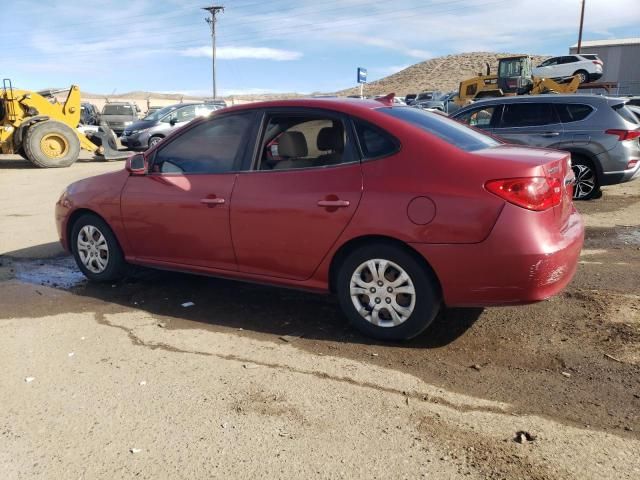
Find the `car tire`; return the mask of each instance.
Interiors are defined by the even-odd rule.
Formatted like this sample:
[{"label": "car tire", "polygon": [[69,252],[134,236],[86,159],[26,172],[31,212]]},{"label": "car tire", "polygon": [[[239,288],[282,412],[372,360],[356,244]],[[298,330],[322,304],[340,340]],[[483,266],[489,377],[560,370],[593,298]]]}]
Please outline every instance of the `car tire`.
[{"label": "car tire", "polygon": [[589,75],[587,71],[583,70],[579,70],[574,73],[574,76],[578,76],[579,78],[579,84],[586,83],[589,81]]},{"label": "car tire", "polygon": [[579,156],[574,156],[572,159],[572,167],[575,177],[573,200],[588,200],[602,197],[596,169],[591,161]]},{"label": "car tire", "polygon": [[163,140],[163,137],[157,136],[153,136],[149,139],[148,143],[148,147],[151,148],[155,146],[158,143]]},{"label": "car tire", "polygon": [[36,166],[43,168],[56,168],[67,167],[74,163],[78,158],[80,151],[80,142],[74,130],[67,125],[61,122],[53,120],[49,120],[33,124],[27,129],[22,147],[28,160]]},{"label": "car tire", "polygon": [[419,335],[432,323],[440,309],[441,303],[440,288],[434,274],[409,251],[393,244],[377,243],[359,248],[348,255],[342,263],[337,274],[336,283],[337,295],[342,309],[352,325],[366,335],[381,340],[390,341],[407,340]]},{"label": "car tire", "polygon": [[110,282],[120,279],[124,274],[126,266],[122,250],[113,232],[106,222],[96,215],[90,214],[84,214],[75,221],[72,227],[69,242],[76,263],[81,271],[92,282]]}]

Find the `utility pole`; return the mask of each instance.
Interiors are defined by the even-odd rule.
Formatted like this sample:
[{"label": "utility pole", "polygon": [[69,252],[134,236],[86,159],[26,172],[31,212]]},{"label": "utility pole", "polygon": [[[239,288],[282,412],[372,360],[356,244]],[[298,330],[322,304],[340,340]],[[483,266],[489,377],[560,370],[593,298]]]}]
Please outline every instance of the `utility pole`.
[{"label": "utility pole", "polygon": [[579,35],[577,47],[577,54],[581,53],[582,36],[583,30],[584,15],[585,7],[585,0],[582,0],[581,5],[581,13],[579,31]]},{"label": "utility pole", "polygon": [[212,83],[213,97],[214,101],[217,98],[216,83],[215,62],[216,58],[216,34],[215,30],[216,24],[216,17],[217,13],[225,11],[223,6],[215,6],[203,7],[202,9],[207,11],[210,13],[210,17],[205,18],[205,20],[209,25],[211,30],[212,42]]}]

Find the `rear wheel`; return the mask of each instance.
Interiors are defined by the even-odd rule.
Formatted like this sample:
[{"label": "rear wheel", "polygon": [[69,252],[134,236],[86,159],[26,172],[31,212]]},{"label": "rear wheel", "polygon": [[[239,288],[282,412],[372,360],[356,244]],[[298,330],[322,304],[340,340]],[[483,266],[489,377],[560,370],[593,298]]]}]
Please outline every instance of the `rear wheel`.
[{"label": "rear wheel", "polygon": [[33,125],[29,127],[26,133],[22,147],[26,156],[34,165],[44,168],[52,168],[67,167],[74,163],[78,158],[80,150],[80,143],[78,138],[74,131],[64,123],[53,120],[47,120]]},{"label": "rear wheel", "polygon": [[583,70],[580,70],[576,72],[575,71],[574,76],[578,76],[580,84],[588,82],[589,78],[589,75],[587,71]]},{"label": "rear wheel", "polygon": [[574,200],[587,200],[600,197],[601,195],[597,174],[592,162],[582,157],[572,157],[572,167],[575,177],[574,192],[573,196]]},{"label": "rear wheel", "polygon": [[441,303],[439,286],[432,273],[407,251],[397,246],[388,244],[373,244],[361,248],[351,253],[344,261],[338,273],[336,288],[341,307],[353,326],[368,336],[383,340],[405,340],[417,336],[431,324],[439,310]]},{"label": "rear wheel", "polygon": [[99,282],[108,282],[116,280],[123,276],[126,265],[121,248],[110,227],[98,216],[91,214],[84,214],[73,224],[71,236],[69,240],[75,261],[82,272],[89,280]]}]

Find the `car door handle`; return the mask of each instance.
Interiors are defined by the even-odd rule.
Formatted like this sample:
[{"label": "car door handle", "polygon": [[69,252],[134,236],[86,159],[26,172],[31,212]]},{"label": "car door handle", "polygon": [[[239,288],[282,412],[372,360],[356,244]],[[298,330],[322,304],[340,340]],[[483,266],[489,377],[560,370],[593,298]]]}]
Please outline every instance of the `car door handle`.
[{"label": "car door handle", "polygon": [[561,134],[558,132],[545,132],[539,135],[546,137],[553,137],[558,136]]},{"label": "car door handle", "polygon": [[321,200],[316,203],[320,207],[334,207],[332,208],[340,207],[344,208],[349,206],[350,202],[346,200]]},{"label": "car door handle", "polygon": [[222,198],[204,198],[200,200],[200,203],[210,206],[220,205],[225,203],[225,200]]}]

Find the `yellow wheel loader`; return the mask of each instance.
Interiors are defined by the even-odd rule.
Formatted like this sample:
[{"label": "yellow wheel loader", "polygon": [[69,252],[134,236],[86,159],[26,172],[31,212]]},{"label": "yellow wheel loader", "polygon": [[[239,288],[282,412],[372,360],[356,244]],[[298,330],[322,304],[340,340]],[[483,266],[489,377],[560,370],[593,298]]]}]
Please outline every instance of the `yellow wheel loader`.
[{"label": "yellow wheel loader", "polygon": [[487,63],[487,74],[471,78],[461,82],[456,103],[461,106],[482,98],[529,94],[536,95],[547,93],[575,93],[581,84],[578,76],[570,77],[561,82],[532,75],[532,61],[530,56],[516,56],[499,59],[497,75],[491,75],[489,66]]},{"label": "yellow wheel loader", "polygon": [[89,151],[106,160],[125,159],[129,153],[117,151],[116,137],[106,125],[101,125],[98,132],[82,133],[78,128],[81,111],[81,100],[79,86],[71,85],[64,103],[59,103],[53,95],[67,90],[35,92],[13,89],[10,80],[5,78],[0,96],[0,153],[19,154],[38,167],[49,168],[70,166],[77,160],[81,148]]}]

